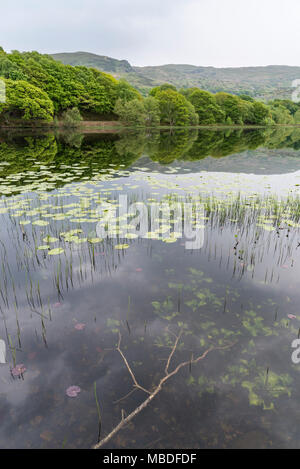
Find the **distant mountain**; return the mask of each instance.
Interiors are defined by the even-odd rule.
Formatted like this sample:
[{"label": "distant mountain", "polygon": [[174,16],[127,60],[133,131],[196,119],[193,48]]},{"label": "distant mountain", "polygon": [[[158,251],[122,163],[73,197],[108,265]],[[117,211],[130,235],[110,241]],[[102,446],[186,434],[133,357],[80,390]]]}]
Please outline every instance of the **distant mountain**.
[{"label": "distant mountain", "polygon": [[75,52],[73,53],[62,53],[52,54],[52,57],[56,60],[60,61],[66,65],[92,67],[104,72],[108,73],[118,78],[125,77],[129,83],[131,83],[140,90],[152,88],[155,84],[152,79],[145,77],[141,74],[136,72],[127,60],[120,60],[108,57],[85,52]]},{"label": "distant mountain", "polygon": [[283,97],[290,98],[292,90],[291,86],[294,79],[300,78],[300,67],[280,66],[251,67],[231,68],[225,68],[205,67],[179,64],[179,65],[148,66],[146,67],[133,67],[137,73],[147,77],[158,83],[168,82],[173,84],[178,87],[191,87],[195,86],[212,92],[225,91],[237,94],[245,93],[257,97]]},{"label": "distant mountain", "polygon": [[285,99],[290,99],[293,88],[291,87],[293,79],[300,79],[300,67],[279,65],[273,65],[261,67],[218,68],[197,66],[185,64],[173,64],[158,66],[149,66],[141,67],[133,66],[126,60],[119,60],[85,52],[52,54],[53,58],[61,61],[65,64],[93,67],[113,75],[118,78],[123,77],[135,87],[145,92],[150,88],[166,82],[174,84],[178,88],[195,86],[212,92],[225,91],[237,94],[247,93],[258,98],[270,99],[274,98]]},{"label": "distant mountain", "polygon": [[133,69],[127,60],[119,60],[111,58],[106,56],[102,56],[95,54],[84,52],[77,52],[73,53],[62,53],[52,54],[52,56],[55,60],[59,60],[65,64],[74,65],[72,66],[81,65],[97,68],[104,72],[111,73],[116,73],[120,74],[133,72]]}]

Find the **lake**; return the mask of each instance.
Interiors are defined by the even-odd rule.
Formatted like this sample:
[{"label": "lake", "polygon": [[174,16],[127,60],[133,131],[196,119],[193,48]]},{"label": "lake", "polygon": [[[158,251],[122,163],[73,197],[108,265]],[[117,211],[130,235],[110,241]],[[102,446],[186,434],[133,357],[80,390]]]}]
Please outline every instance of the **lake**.
[{"label": "lake", "polygon": [[[0,448],[89,448],[106,435],[149,396],[161,379],[181,363],[188,362],[167,381],[152,402],[106,444],[108,448],[299,448],[300,414],[300,364],[296,353],[300,334],[300,128],[263,129],[192,129],[81,135],[76,133],[38,135],[17,133],[0,134],[0,360]],[[134,387],[133,377],[143,389]]]}]

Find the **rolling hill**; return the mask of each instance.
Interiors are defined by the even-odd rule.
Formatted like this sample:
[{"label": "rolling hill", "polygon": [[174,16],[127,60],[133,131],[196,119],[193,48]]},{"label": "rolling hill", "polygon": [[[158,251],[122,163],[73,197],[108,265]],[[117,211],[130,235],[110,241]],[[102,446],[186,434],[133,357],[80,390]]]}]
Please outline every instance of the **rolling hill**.
[{"label": "rolling hill", "polygon": [[179,88],[191,87],[195,86],[212,92],[225,91],[236,94],[246,93],[257,98],[266,99],[290,99],[292,91],[292,80],[300,78],[300,67],[280,65],[273,65],[261,67],[220,68],[199,66],[184,64],[173,64],[158,66],[149,66],[141,67],[133,66],[126,60],[119,60],[105,56],[83,52],[66,53],[52,54],[53,58],[66,64],[93,67],[113,75],[118,78],[122,77],[145,94],[153,86],[168,82]]},{"label": "rolling hill", "polygon": [[66,65],[92,67],[100,70],[100,71],[108,73],[118,78],[125,77],[128,82],[133,84],[137,88],[141,90],[145,89],[146,90],[156,85],[156,83],[151,79],[143,76],[143,74],[136,72],[127,60],[120,60],[108,57],[85,52],[77,52],[73,53],[64,53],[52,54],[53,59],[60,61]]}]

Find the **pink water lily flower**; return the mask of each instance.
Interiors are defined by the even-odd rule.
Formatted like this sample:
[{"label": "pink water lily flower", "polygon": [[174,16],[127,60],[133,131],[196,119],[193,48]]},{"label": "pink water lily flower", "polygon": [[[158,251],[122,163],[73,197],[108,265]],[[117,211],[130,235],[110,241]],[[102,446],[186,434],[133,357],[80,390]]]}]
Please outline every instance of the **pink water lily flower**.
[{"label": "pink water lily flower", "polygon": [[296,319],[297,317],[296,316],[292,314],[288,314],[288,318],[291,319]]},{"label": "pink water lily flower", "polygon": [[26,366],[25,368],[24,364],[19,364],[15,366],[11,371],[12,375],[15,376],[19,376],[23,374],[26,370]]},{"label": "pink water lily flower", "polygon": [[68,387],[66,391],[67,396],[70,397],[77,397],[77,395],[81,392],[81,388],[80,387],[75,385],[74,387],[74,385],[69,387]]},{"label": "pink water lily flower", "polygon": [[73,327],[77,330],[82,330],[84,329],[86,325],[83,323],[78,323]]}]

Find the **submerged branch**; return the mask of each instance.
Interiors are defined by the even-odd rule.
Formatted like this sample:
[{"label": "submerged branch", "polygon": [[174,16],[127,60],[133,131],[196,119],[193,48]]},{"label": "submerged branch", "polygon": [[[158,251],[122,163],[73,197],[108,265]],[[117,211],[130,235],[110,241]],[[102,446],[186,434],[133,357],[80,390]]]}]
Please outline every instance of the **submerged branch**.
[{"label": "submerged branch", "polygon": [[[168,357],[165,369],[165,376],[161,379],[152,392],[147,390],[139,384],[125,356],[121,349],[121,335],[119,331],[119,341],[116,349],[120,354],[133,381],[134,390],[139,389],[150,395],[124,419],[124,411],[122,411],[121,421],[113,429],[109,434],[92,447],[94,449],[99,449],[111,440],[111,438],[117,434],[121,429],[131,422],[131,420],[149,405],[149,404],[161,390],[164,384],[172,377],[178,373],[181,368],[195,364],[203,360],[212,350],[223,350],[232,347],[235,343],[231,343],[225,346],[211,346],[195,359],[193,357],[189,360],[182,362],[171,372],[169,370],[171,360],[176,350],[182,334],[182,330],[177,337],[175,334],[175,341],[171,351]],[[132,392],[127,395],[126,397]]]}]

